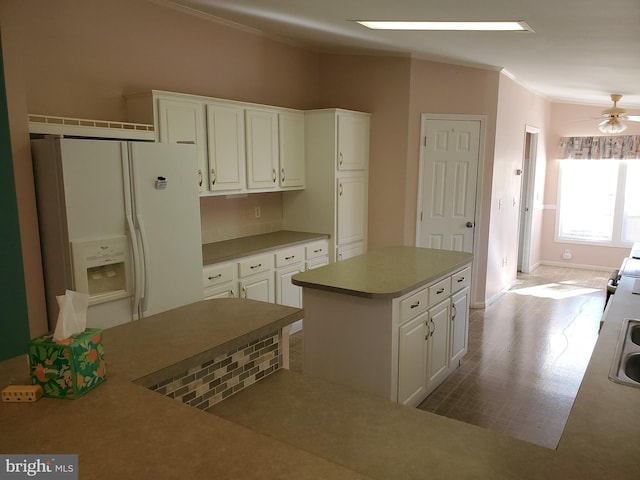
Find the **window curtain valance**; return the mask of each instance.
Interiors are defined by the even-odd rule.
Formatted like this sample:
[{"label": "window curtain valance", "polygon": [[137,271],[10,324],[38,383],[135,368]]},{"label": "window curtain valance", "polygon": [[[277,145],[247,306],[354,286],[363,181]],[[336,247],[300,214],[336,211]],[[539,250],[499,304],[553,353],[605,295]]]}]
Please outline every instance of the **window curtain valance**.
[{"label": "window curtain valance", "polygon": [[617,160],[634,159],[640,159],[640,135],[618,135],[616,136],[571,137],[562,137],[560,141],[558,159],[613,159]]}]

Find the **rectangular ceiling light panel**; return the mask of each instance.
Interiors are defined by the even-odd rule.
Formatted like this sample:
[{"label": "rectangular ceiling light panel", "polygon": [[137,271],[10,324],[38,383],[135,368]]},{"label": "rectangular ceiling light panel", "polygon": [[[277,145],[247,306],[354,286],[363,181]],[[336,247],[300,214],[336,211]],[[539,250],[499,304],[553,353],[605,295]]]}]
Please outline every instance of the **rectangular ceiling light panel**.
[{"label": "rectangular ceiling light panel", "polygon": [[445,31],[513,31],[534,32],[524,21],[466,22],[454,22],[446,21],[444,22],[434,21],[358,21],[356,22],[370,29],[387,30]]}]

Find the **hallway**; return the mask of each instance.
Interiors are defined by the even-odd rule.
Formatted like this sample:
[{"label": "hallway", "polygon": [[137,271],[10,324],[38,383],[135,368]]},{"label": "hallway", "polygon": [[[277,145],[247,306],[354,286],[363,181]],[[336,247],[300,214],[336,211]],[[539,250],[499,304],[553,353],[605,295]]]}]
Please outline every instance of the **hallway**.
[{"label": "hallway", "polygon": [[469,349],[459,368],[421,404],[418,408],[496,431],[549,448],[556,448],[595,344],[605,299],[605,288],[610,272],[543,266],[528,274],[519,274],[516,284],[496,301],[485,309],[470,310]]}]

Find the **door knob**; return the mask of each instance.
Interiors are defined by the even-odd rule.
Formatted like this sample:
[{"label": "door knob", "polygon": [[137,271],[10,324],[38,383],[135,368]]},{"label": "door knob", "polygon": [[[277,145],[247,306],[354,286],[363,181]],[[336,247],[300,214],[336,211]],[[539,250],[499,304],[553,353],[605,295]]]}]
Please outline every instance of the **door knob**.
[{"label": "door knob", "polygon": [[473,228],[475,225],[475,223],[470,221],[469,220],[466,224],[466,227],[469,228]]}]

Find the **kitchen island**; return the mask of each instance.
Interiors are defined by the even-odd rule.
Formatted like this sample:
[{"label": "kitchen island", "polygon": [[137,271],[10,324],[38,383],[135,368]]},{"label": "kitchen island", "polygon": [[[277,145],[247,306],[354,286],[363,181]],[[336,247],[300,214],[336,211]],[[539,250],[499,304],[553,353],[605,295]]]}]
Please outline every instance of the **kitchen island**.
[{"label": "kitchen island", "polygon": [[404,404],[416,406],[454,370],[467,350],[469,304],[472,255],[468,253],[435,249],[398,246],[385,248],[293,276],[293,284],[303,287],[305,349],[304,353],[304,373]]}]

